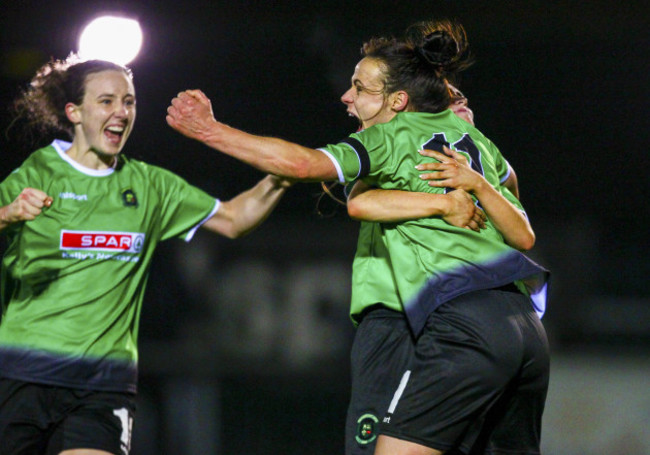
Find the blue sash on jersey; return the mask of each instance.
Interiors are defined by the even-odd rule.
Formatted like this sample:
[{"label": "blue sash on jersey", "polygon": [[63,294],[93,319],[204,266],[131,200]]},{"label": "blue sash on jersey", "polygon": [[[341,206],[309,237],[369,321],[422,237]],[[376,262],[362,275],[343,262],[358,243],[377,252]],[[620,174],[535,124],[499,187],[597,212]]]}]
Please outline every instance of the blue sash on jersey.
[{"label": "blue sash on jersey", "polygon": [[532,305],[540,318],[544,315],[546,305],[548,284],[550,275],[549,271],[537,264],[519,251],[513,250],[491,263],[465,265],[453,271],[435,275],[431,277],[414,298],[405,304],[405,312],[411,328],[415,336],[419,336],[429,315],[442,304],[454,298],[472,291],[492,289],[515,282],[523,284],[530,295]]}]

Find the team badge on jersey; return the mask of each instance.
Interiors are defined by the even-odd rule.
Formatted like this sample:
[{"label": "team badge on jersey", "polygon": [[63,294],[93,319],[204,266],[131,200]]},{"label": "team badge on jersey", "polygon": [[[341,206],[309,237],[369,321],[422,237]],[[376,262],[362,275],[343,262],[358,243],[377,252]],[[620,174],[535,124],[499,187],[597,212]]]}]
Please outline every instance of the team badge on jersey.
[{"label": "team badge on jersey", "polygon": [[126,189],[122,191],[122,197],[124,205],[128,207],[136,207],[138,206],[138,202],[135,194],[133,190],[131,189]]},{"label": "team badge on jersey", "polygon": [[137,253],[141,251],[145,240],[145,234],[141,233],[101,231],[76,231],[62,230],[61,235],[60,249],[65,250],[83,250],[113,252],[126,252]]},{"label": "team badge on jersey", "polygon": [[372,414],[363,414],[357,421],[357,429],[356,440],[359,444],[364,445],[368,444],[372,442],[377,438],[376,427],[378,422],[378,418]]}]

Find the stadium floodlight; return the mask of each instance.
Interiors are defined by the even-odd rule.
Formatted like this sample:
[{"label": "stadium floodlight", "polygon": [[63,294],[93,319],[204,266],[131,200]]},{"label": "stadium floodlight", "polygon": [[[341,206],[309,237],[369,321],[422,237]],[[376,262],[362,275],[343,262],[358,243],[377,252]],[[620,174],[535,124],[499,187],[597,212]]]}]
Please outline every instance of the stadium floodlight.
[{"label": "stadium floodlight", "polygon": [[130,63],[139,53],[142,43],[142,32],[138,21],[129,18],[110,16],[103,16],[95,19],[86,26],[80,36],[78,55],[83,60],[96,59],[109,61],[123,65]]}]

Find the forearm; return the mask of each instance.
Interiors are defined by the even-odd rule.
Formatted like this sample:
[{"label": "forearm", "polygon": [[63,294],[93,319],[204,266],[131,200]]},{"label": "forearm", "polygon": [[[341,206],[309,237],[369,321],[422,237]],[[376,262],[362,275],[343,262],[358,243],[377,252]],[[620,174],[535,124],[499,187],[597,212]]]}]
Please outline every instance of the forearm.
[{"label": "forearm", "polygon": [[202,226],[207,229],[230,238],[236,238],[244,236],[260,225],[270,214],[277,205],[289,186],[289,182],[274,176],[267,176],[250,189],[230,200],[222,203],[217,213]]},{"label": "forearm", "polygon": [[529,250],[535,245],[535,234],[528,220],[525,215],[502,195],[491,185],[485,179],[474,189],[473,193],[479,201],[482,207],[490,220],[496,228],[503,236],[506,243],[514,248],[521,250]]},{"label": "forearm", "polygon": [[337,178],[336,168],[326,155],[320,151],[279,139],[252,135],[228,126],[216,120],[213,116],[210,99],[201,90],[186,90],[173,99],[167,110],[166,121],[171,127],[190,138],[194,139],[267,173],[302,181],[316,181],[333,180]]},{"label": "forearm", "polygon": [[369,190],[351,194],[347,206],[350,217],[358,220],[376,222],[400,222],[434,216],[441,216],[449,212],[449,201],[446,195],[395,190],[367,189]]},{"label": "forearm", "polygon": [[199,140],[209,146],[267,173],[302,181],[325,181],[337,179],[336,169],[327,156],[320,151],[306,147],[280,139],[253,135],[231,127],[219,122],[215,122],[209,132]]}]

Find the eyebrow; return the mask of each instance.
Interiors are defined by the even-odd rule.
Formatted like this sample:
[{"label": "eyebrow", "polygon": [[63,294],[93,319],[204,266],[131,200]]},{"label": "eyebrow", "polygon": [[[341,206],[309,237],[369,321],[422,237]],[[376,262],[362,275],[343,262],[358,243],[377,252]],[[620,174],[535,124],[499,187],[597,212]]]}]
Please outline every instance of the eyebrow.
[{"label": "eyebrow", "polygon": [[[118,96],[118,95],[110,93],[105,93],[97,95],[97,98],[108,97],[113,98],[117,98]],[[135,94],[131,93],[127,93],[124,97],[135,97]]]}]

